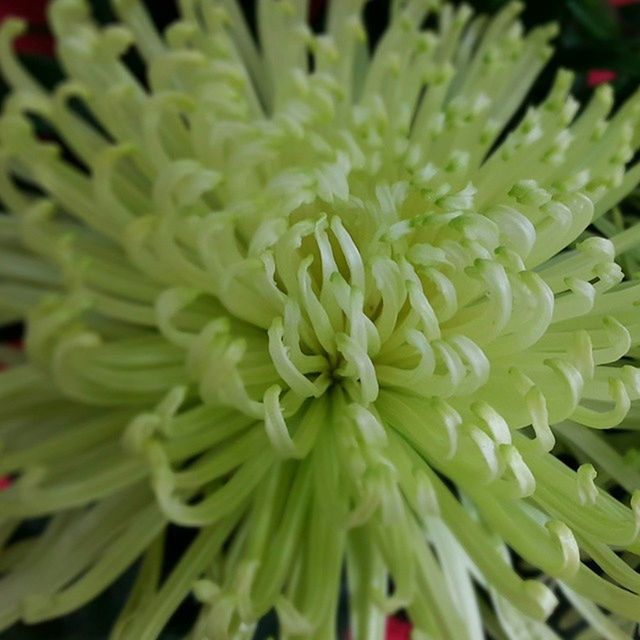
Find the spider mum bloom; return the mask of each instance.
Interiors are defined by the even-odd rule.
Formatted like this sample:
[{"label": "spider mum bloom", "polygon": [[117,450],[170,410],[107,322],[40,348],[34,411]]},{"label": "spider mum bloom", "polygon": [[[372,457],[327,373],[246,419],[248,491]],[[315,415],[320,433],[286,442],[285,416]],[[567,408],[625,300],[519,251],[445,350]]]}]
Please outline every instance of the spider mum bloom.
[{"label": "spider mum bloom", "polygon": [[[0,536],[8,544],[1,563],[0,627],[58,617],[90,601],[139,559],[136,583],[112,636],[128,640],[156,639],[179,603],[192,593],[204,605],[192,632],[195,639],[251,638],[258,619],[275,608],[283,639],[335,639],[338,595],[345,566],[353,639],[381,639],[387,613],[406,608],[418,639],[481,640],[486,628],[502,627],[509,638],[556,637],[544,623],[561,591],[602,638],[626,638],[639,617],[640,470],[620,453],[637,430],[640,373],[625,360],[640,343],[640,284],[625,281],[615,258],[640,242],[637,226],[606,240],[585,231],[639,183],[640,165],[628,167],[640,143],[640,99],[634,98],[610,117],[612,90],[601,86],[583,111],[570,96],[571,74],[560,71],[547,99],[505,132],[550,53],[551,26],[523,34],[514,3],[490,21],[461,8],[420,0],[393,3],[388,30],[370,53],[359,0],[331,2],[324,34],[310,32],[304,0],[261,0],[257,7],[257,45],[234,0],[182,0],[181,18],[160,37],[140,1],[114,0],[121,23],[98,28],[81,0],[55,0],[49,14],[68,79],[49,94],[20,67],[10,49],[23,24],[8,20],[0,32],[0,65],[11,90],[0,119],[0,197],[9,215],[0,216],[2,321],[26,320],[26,361],[0,375],[0,472],[15,479],[0,495]],[[163,542],[168,523],[195,529],[195,538],[169,573],[163,570]],[[21,520],[51,516],[42,534],[27,539],[13,536]],[[121,59],[133,43],[146,64],[146,81],[141,83]],[[33,122],[45,120],[61,143],[39,141]],[[511,550],[540,574],[526,579],[513,568]],[[621,439],[598,432],[612,427],[631,430]],[[556,452],[568,453],[581,464],[575,471]]]}]

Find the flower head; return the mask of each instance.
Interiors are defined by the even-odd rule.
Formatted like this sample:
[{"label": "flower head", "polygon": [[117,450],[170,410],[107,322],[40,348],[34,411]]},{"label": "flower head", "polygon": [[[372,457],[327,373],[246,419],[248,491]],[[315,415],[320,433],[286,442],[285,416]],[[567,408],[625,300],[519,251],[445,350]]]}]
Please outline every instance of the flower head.
[{"label": "flower head", "polygon": [[[135,588],[116,627],[115,638],[153,639],[189,592],[204,604],[193,638],[251,638],[258,619],[275,607],[283,638],[334,639],[341,574],[346,565],[353,638],[381,639],[386,614],[406,607],[418,638],[478,639],[497,620],[510,638],[550,635],[544,624],[560,590],[605,638],[619,638],[640,615],[640,577],[635,569],[640,540],[640,469],[620,453],[634,438],[603,438],[597,430],[618,427],[634,431],[640,372],[624,359],[640,344],[640,284],[624,280],[616,259],[640,240],[637,226],[606,240],[587,230],[640,182],[640,166],[627,167],[640,145],[640,99],[634,98],[610,117],[612,91],[601,86],[583,111],[570,95],[572,74],[560,71],[547,99],[510,124],[551,51],[552,26],[523,34],[515,2],[490,21],[459,8],[423,0],[394,1],[388,29],[371,53],[361,19],[362,0],[333,0],[322,35],[307,27],[305,0],[263,0],[257,4],[258,47],[234,0],[182,0],[181,18],[160,37],[140,1],[113,0],[121,23],[97,28],[81,0],[55,0],[49,14],[68,79],[49,94],[20,68],[9,45],[23,25],[9,20],[0,30],[0,66],[12,89],[0,121],[0,197],[9,214],[0,218],[0,314],[5,322],[26,318],[26,362],[0,375],[1,472],[16,479],[0,496],[0,532],[7,541],[23,519],[52,516],[42,536],[8,545],[0,591],[0,626],[58,617],[86,603],[141,557]],[[164,531],[169,523],[197,529],[196,536],[168,577],[162,577]],[[132,43],[147,66],[143,83],[122,60]],[[509,548],[542,574],[525,580],[512,566]],[[36,120],[48,121],[61,142],[41,142],[34,133]],[[632,495],[618,500],[607,489],[614,484]],[[578,460],[577,470],[559,459],[559,452]],[[437,27],[422,28],[435,11]],[[493,606],[481,605],[483,587]]]}]

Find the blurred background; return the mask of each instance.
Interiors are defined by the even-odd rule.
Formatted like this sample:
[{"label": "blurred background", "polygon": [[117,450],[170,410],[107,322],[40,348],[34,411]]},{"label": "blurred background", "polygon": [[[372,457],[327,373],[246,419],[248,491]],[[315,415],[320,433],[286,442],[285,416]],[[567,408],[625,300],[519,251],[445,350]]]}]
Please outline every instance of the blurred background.
[{"label": "blurred background", "polygon": [[[618,101],[622,100],[640,87],[640,0],[527,0],[522,18],[528,27],[555,20],[560,26],[556,55],[531,92],[530,100],[536,101],[542,97],[558,67],[567,67],[577,71],[574,92],[579,98],[586,98],[593,87],[603,82],[613,83]],[[102,640],[107,638],[111,622],[125,598],[135,567],[90,606],[61,620],[32,627],[17,626],[0,635],[1,640]],[[10,16],[21,16],[29,22],[29,32],[15,44],[19,55],[30,70],[44,84],[53,87],[63,76],[54,56],[55,46],[46,23],[46,0],[0,0],[0,21]],[[388,13],[388,0],[370,0],[365,11],[365,18],[373,43],[384,28]],[[195,604],[187,601],[177,613],[163,636],[164,640],[183,639],[196,612]],[[149,9],[161,29],[177,16],[175,0],[146,0]],[[190,541],[191,533],[176,529],[169,533],[167,570]],[[399,617],[389,622],[388,640],[409,640],[409,625]],[[321,30],[327,0],[310,0],[310,19],[315,29]],[[19,325],[0,329],[0,340],[19,350],[22,329]],[[465,0],[479,12],[494,13],[510,0]],[[90,0],[96,19],[106,23],[114,19],[107,0]],[[256,640],[263,640],[275,632],[274,620],[268,618],[257,632]],[[635,216],[640,210],[640,198],[636,192],[624,206]],[[254,0],[245,0],[241,3],[251,23],[254,15]],[[580,632],[580,628],[564,628],[561,638],[573,637]],[[143,71],[136,57],[132,56],[129,62],[142,77]],[[347,598],[343,595],[341,628],[346,618]],[[40,134],[44,137],[53,135],[42,123]],[[0,102],[7,88],[0,82]],[[561,610],[553,616],[558,622],[564,614]],[[42,523],[33,523],[32,527],[37,528]]]},{"label": "blurred background", "polygon": [[[529,26],[555,21],[562,27],[557,42],[557,54],[549,68],[548,75],[559,66],[566,66],[579,72],[576,84],[576,93],[583,94],[589,86],[604,81],[612,81],[621,99],[634,91],[640,82],[640,0],[523,0],[524,7],[523,20]],[[44,82],[53,85],[60,79],[61,73],[52,57],[54,45],[46,25],[46,6],[49,0],[0,0],[0,20],[10,15],[24,16],[31,24],[29,33],[19,41],[18,47],[26,62]],[[389,0],[369,0],[365,12],[368,26],[375,39],[386,23]],[[159,26],[164,27],[177,16],[175,0],[146,0]],[[471,5],[477,12],[494,13],[511,0],[464,0],[465,4]],[[321,30],[327,0],[310,0],[310,16],[314,27]],[[105,22],[113,21],[113,15],[109,8],[109,0],[89,0],[98,19]],[[251,21],[253,18],[255,0],[239,0]],[[454,4],[462,4],[461,0],[452,0]]]}]

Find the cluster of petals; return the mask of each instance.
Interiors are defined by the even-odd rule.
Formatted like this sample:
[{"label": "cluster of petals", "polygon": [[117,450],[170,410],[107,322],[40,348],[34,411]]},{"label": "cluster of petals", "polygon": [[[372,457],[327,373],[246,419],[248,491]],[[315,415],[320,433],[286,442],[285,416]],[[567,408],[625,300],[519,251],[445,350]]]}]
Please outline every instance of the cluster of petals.
[{"label": "cluster of petals", "polygon": [[[322,34],[310,30],[305,0],[259,0],[254,38],[235,0],[181,0],[181,17],[160,35],[140,0],[112,0],[119,22],[98,27],[83,0],[55,0],[49,8],[59,58],[68,78],[48,92],[19,65],[11,46],[25,25],[10,19],[0,29],[0,69],[10,88],[0,123],[0,322],[26,321],[25,359],[0,375],[0,473],[14,479],[0,498],[0,628],[62,616],[91,600],[136,563],[136,582],[112,634],[120,640],[153,640],[189,594],[203,604],[190,636],[195,640],[250,640],[261,617],[275,609],[282,639],[334,640],[341,583],[346,575],[353,640],[382,639],[388,614],[406,609],[414,640],[483,640],[485,630],[500,627],[509,638],[558,638],[545,621],[562,595],[603,639],[626,639],[640,616],[640,465],[627,451],[638,445],[640,382],[640,284],[621,268],[637,254],[640,227],[618,228],[608,214],[640,181],[640,94],[611,114],[613,94],[605,84],[583,108],[571,97],[572,74],[561,70],[543,103],[523,110],[522,103],[552,52],[553,25],[524,33],[513,2],[492,19],[433,0],[392,1],[389,26],[372,51],[362,21],[362,0],[333,0]],[[171,571],[164,566],[164,539],[169,524],[195,529],[195,537]],[[21,521],[49,516],[41,535],[16,539]],[[142,81],[130,67],[132,45],[147,69]],[[41,120],[56,132],[55,142],[37,137]],[[516,556],[539,573],[527,578],[512,563]]]}]

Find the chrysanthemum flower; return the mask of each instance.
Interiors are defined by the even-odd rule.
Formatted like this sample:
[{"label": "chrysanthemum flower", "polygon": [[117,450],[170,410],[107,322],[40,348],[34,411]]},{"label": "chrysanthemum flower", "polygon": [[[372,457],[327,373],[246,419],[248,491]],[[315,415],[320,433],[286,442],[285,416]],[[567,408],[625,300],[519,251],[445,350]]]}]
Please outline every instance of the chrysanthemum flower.
[{"label": "chrysanthemum flower", "polygon": [[[350,594],[350,626],[354,640],[381,639],[386,614],[405,607],[414,626],[413,639],[479,640],[500,625],[509,638],[556,638],[544,622],[561,592],[602,638],[627,638],[640,615],[640,466],[622,451],[638,444],[640,372],[626,360],[640,345],[640,284],[625,281],[615,258],[640,242],[638,226],[606,239],[587,231],[640,181],[640,165],[627,167],[640,144],[640,99],[634,98],[609,118],[611,90],[601,86],[583,111],[569,95],[573,77],[561,71],[546,100],[506,131],[550,53],[551,26],[524,35],[513,3],[490,22],[462,8],[421,0],[393,2],[388,30],[370,53],[360,16],[363,0],[333,0],[323,35],[310,32],[304,0],[262,0],[257,7],[257,45],[234,0],[182,0],[181,18],[160,37],[140,1],[113,0],[122,23],[97,28],[81,0],[55,0],[49,13],[68,80],[49,94],[20,67],[10,49],[21,22],[7,21],[0,32],[0,64],[12,89],[0,120],[0,197],[9,215],[0,217],[2,321],[26,320],[26,362],[0,375],[0,471],[15,480],[0,496],[0,531],[8,546],[1,560],[0,627],[61,616],[91,600],[139,559],[136,583],[112,637],[130,640],[155,639],[180,602],[192,594],[204,605],[192,632],[195,639],[250,638],[260,617],[275,608],[283,639],[335,639],[336,612],[343,569]],[[163,542],[168,523],[196,529],[195,538],[168,575],[163,572]],[[43,534],[27,539],[13,536],[22,520],[50,516]],[[148,68],[143,84],[121,59],[132,43]],[[41,142],[33,131],[36,119],[48,121],[62,143]],[[515,557],[535,570],[526,577],[512,566]]]}]

